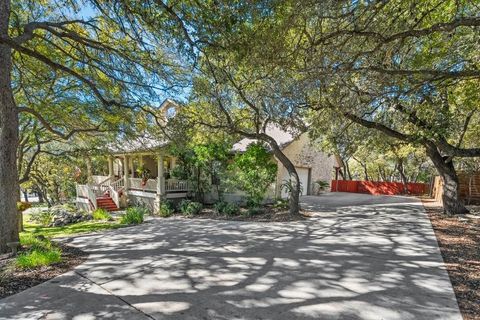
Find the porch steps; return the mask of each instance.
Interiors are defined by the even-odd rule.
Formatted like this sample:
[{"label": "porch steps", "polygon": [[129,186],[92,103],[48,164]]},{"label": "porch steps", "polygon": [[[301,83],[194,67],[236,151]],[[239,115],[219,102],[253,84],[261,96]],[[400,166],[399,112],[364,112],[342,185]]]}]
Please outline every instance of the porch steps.
[{"label": "porch steps", "polygon": [[114,211],[119,210],[119,209],[113,201],[111,197],[107,196],[97,197],[97,206],[98,208],[102,208],[108,211]]}]

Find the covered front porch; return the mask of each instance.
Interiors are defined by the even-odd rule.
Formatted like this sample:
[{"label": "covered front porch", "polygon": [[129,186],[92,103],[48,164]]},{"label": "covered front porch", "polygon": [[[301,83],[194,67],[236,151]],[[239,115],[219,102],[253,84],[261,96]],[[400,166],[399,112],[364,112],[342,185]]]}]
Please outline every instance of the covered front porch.
[{"label": "covered front porch", "polygon": [[193,189],[190,181],[175,179],[172,175],[172,171],[176,166],[177,158],[160,153],[137,152],[137,153],[114,154],[108,157],[108,175],[93,175],[89,177],[87,184],[77,184],[77,206],[90,211],[102,207],[111,210],[127,207],[129,205],[147,205],[157,212],[161,199],[184,198],[192,194]]}]

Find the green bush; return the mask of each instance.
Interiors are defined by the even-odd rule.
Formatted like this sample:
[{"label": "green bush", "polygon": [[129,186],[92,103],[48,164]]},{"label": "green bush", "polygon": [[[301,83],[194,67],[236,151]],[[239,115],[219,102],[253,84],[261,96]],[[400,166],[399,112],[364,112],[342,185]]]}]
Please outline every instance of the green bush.
[{"label": "green bush", "polygon": [[277,164],[272,159],[272,155],[262,143],[251,143],[247,148],[245,152],[236,156],[233,163],[230,165],[230,169],[234,171],[237,184],[240,188],[246,192],[248,199],[248,207],[256,207],[260,205],[268,189],[275,180],[277,173]]},{"label": "green bush", "polygon": [[227,202],[223,201],[219,201],[214,204],[214,208],[215,212],[219,214],[223,213],[224,209],[224,208],[227,204]]},{"label": "green bush", "polygon": [[221,202],[217,202],[214,206],[215,211],[220,214],[233,215],[237,214],[239,212],[240,208],[234,203],[230,203],[223,201],[219,201]]},{"label": "green bush", "polygon": [[159,215],[162,217],[167,217],[171,216],[174,212],[174,207],[173,203],[169,200],[165,200],[167,201],[163,201],[160,205],[159,211]]},{"label": "green bush", "polygon": [[178,209],[181,213],[185,214],[188,210],[188,206],[192,203],[192,201],[187,199],[182,199],[180,203],[178,205]]},{"label": "green bush", "polygon": [[99,208],[92,212],[92,216],[94,220],[112,220],[112,216],[106,210],[102,208]]},{"label": "green bush", "polygon": [[37,223],[45,227],[50,225],[50,223],[52,223],[54,216],[54,212],[53,212],[49,210],[41,210],[30,214],[30,220],[35,223]]},{"label": "green bush", "polygon": [[144,215],[148,214],[147,210],[143,207],[131,207],[127,209],[125,214],[121,217],[120,223],[123,224],[139,224],[143,222],[144,220]]},{"label": "green bush", "polygon": [[16,259],[16,265],[21,268],[27,269],[28,268],[33,268],[53,264],[61,261],[61,250],[58,248],[53,246],[49,240],[45,238],[36,237],[31,234],[21,234],[20,239],[21,245],[27,249],[18,255]]},{"label": "green bush", "polygon": [[194,215],[198,214],[202,210],[203,206],[201,203],[188,200],[182,200],[182,201],[179,206],[180,212],[184,215]]}]

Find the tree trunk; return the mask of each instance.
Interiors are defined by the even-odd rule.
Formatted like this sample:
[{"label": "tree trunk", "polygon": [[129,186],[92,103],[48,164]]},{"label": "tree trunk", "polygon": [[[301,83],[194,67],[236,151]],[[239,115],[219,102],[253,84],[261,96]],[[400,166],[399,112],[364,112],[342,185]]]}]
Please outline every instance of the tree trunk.
[{"label": "tree trunk", "polygon": [[403,162],[403,160],[399,158],[398,160],[397,158],[398,168],[397,166],[403,185],[403,193],[406,194],[408,193],[407,182],[408,184],[408,178],[406,177]]},{"label": "tree trunk", "polygon": [[282,164],[287,170],[289,174],[290,178],[292,182],[292,188],[289,201],[289,215],[299,215],[300,206],[299,204],[300,194],[300,190],[301,186],[299,177],[294,165],[288,158],[281,150],[279,146],[274,139],[267,135],[262,136],[262,140],[266,141],[270,145],[275,156]]},{"label": "tree trunk", "polygon": [[[18,142],[18,113],[14,102],[11,84],[11,71],[12,65],[11,54],[11,50],[8,46],[0,44],[0,253],[8,252],[7,242],[19,241],[18,226],[18,212],[16,206],[19,194],[19,188],[16,158]],[[0,0],[0,36],[4,37],[8,37],[8,29],[10,9],[10,0]]]},{"label": "tree trunk", "polygon": [[443,157],[434,145],[426,145],[427,154],[432,161],[437,170],[443,179],[443,193],[442,197],[444,210],[445,213],[451,215],[460,214],[464,214],[469,212],[459,198],[458,185],[459,183],[457,174],[452,161],[449,157]]}]

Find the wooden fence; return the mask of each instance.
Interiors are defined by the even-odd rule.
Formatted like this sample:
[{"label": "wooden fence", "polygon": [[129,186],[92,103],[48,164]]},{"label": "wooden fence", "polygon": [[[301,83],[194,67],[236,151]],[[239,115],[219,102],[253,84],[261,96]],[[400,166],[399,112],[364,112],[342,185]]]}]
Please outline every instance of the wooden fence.
[{"label": "wooden fence", "polygon": [[[480,172],[472,173],[462,172],[458,172],[459,186],[459,197],[463,200],[465,204],[480,204]],[[443,181],[441,177],[437,176],[434,181],[431,194],[433,198],[437,201],[442,201],[443,187]]]},{"label": "wooden fence", "polygon": [[[403,183],[395,182],[362,181],[352,180],[332,180],[331,185],[331,192],[338,192],[365,193],[375,195],[398,195],[405,194],[405,187]],[[421,183],[407,183],[406,188],[407,194],[416,195],[421,195],[428,194],[429,190],[429,184]]]}]

